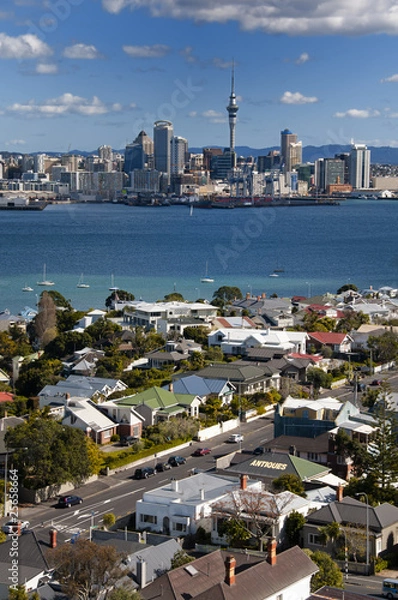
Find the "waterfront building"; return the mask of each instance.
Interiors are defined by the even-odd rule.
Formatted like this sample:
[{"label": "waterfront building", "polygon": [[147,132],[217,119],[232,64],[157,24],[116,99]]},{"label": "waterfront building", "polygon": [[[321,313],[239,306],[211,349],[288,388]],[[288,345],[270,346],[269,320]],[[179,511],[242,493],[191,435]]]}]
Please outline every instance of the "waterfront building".
[{"label": "waterfront building", "polygon": [[187,163],[188,157],[188,142],[185,138],[178,136],[173,136],[171,140],[171,174],[180,174],[184,173],[185,167]]},{"label": "waterfront building", "polygon": [[292,133],[289,129],[286,129],[281,132],[281,154],[283,169],[285,173],[287,173],[293,170],[293,167],[302,163],[302,142],[297,140],[297,135]]},{"label": "waterfront building", "polygon": [[161,175],[159,171],[155,169],[135,169],[130,172],[130,186],[133,192],[142,193],[147,192],[156,193],[160,191],[160,177]]},{"label": "waterfront building", "polygon": [[365,189],[369,188],[370,182],[370,150],[368,150],[366,145],[362,144],[353,144],[349,156],[349,182],[354,189]]},{"label": "waterfront building", "polygon": [[98,154],[99,158],[103,161],[112,161],[113,159],[113,151],[111,146],[107,145],[101,145],[98,149]]},{"label": "waterfront building", "polygon": [[315,161],[315,168],[314,172],[315,178],[315,187],[321,191],[325,191],[329,185],[344,183],[344,161],[337,158],[322,158]]},{"label": "waterfront building", "polygon": [[142,130],[134,140],[132,143],[127,145],[125,150],[124,167],[124,172],[129,175],[134,169],[145,169],[153,166],[153,160],[154,144],[152,139]]},{"label": "waterfront building", "polygon": [[34,172],[39,173],[44,173],[45,171],[45,159],[47,158],[45,154],[36,154],[34,158]]},{"label": "waterfront building", "polygon": [[169,180],[171,171],[171,140],[173,136],[173,126],[170,121],[160,120],[154,123],[154,133],[153,137],[154,143],[154,168],[167,175],[167,179]]}]

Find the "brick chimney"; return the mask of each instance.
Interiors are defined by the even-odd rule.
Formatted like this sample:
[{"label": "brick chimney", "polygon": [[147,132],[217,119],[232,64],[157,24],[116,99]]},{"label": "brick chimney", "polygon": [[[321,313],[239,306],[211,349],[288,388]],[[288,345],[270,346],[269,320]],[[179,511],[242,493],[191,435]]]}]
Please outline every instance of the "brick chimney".
[{"label": "brick chimney", "polygon": [[247,488],[247,479],[248,479],[247,475],[243,474],[240,477],[240,489],[242,490],[246,490]]},{"label": "brick chimney", "polygon": [[57,530],[53,529],[51,529],[49,533],[50,535],[50,548],[56,548],[57,546]]},{"label": "brick chimney", "polygon": [[235,573],[236,561],[234,557],[232,556],[228,556],[225,561],[225,583],[230,586],[235,585],[236,581]]},{"label": "brick chimney", "polygon": [[344,486],[340,485],[337,487],[336,494],[336,500],[337,502],[341,502],[343,499],[343,487]]},{"label": "brick chimney", "polygon": [[272,538],[269,542],[267,550],[268,550],[268,555],[267,560],[270,565],[273,566],[275,565],[277,561],[276,556],[276,549],[277,545],[276,540],[275,538]]}]

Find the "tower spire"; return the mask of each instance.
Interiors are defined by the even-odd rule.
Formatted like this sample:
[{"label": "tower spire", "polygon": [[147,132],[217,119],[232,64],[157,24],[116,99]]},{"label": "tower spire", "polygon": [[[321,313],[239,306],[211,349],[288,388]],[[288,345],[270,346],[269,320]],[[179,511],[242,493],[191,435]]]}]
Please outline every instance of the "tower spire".
[{"label": "tower spire", "polygon": [[229,116],[230,140],[230,153],[234,152],[235,148],[235,133],[237,114],[239,108],[236,102],[235,87],[235,75],[234,60],[233,62],[231,76],[231,93],[229,99],[229,103],[226,108],[228,112]]}]

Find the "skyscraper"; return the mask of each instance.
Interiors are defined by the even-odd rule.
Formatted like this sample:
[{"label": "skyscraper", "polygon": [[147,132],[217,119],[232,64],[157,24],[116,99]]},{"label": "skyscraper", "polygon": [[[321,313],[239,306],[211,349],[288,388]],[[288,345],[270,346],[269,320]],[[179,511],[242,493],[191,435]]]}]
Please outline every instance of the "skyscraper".
[{"label": "skyscraper", "polygon": [[140,169],[149,168],[152,166],[153,160],[154,145],[152,139],[147,135],[145,131],[141,131],[131,144],[127,144],[125,151],[125,157],[124,170],[127,174],[131,173],[134,169]]},{"label": "skyscraper", "polygon": [[236,126],[237,114],[239,108],[236,102],[235,88],[234,73],[234,65],[232,69],[231,84],[231,93],[229,99],[229,103],[226,108],[228,112],[229,116],[230,139],[229,148],[232,154],[235,150],[235,130]]},{"label": "skyscraper", "polygon": [[281,132],[281,158],[284,172],[287,173],[291,171],[295,165],[302,163],[302,142],[297,141],[297,135],[292,133],[290,130],[286,129]]},{"label": "skyscraper", "polygon": [[171,140],[171,174],[180,174],[184,172],[185,166],[187,162],[188,152],[188,143],[186,139],[178,136],[174,136]]},{"label": "skyscraper", "polygon": [[171,166],[171,140],[173,136],[173,126],[170,121],[160,120],[154,123],[154,167],[159,171],[167,174],[168,181],[170,180]]},{"label": "skyscraper", "polygon": [[353,144],[349,156],[349,182],[353,187],[355,189],[364,189],[369,188],[370,182],[370,150],[367,149],[366,145],[358,144]]}]

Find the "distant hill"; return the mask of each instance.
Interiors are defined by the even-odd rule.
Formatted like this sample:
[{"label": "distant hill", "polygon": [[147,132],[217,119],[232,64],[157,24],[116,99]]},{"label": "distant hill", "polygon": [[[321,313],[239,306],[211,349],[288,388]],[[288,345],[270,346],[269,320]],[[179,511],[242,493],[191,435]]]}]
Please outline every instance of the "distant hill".
[{"label": "distant hill", "polygon": [[[350,151],[350,145],[329,144],[316,147],[311,145],[303,147],[303,162],[313,162],[317,159],[322,158],[332,158],[336,154]],[[398,165],[398,148],[385,146],[379,147],[367,146],[371,153],[371,163]],[[280,149],[278,146],[269,147],[257,149],[247,146],[237,146],[236,151],[238,155],[246,157],[251,156],[255,157],[267,155],[271,151]],[[97,153],[98,150],[90,151],[75,149],[68,152],[50,152],[42,151],[31,153],[33,155],[44,153],[50,156],[56,156],[67,153],[87,156]],[[4,158],[8,156],[22,154],[21,152],[0,151]],[[188,151],[195,153],[201,153],[204,147],[192,147]],[[205,147],[224,148],[223,146],[211,145],[210,144]],[[124,148],[115,151],[122,154],[124,153]]]}]

